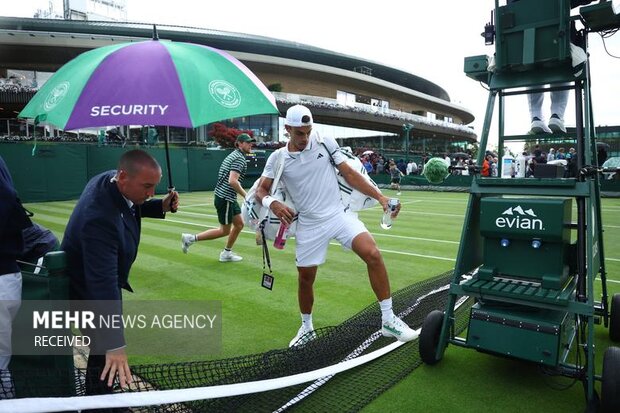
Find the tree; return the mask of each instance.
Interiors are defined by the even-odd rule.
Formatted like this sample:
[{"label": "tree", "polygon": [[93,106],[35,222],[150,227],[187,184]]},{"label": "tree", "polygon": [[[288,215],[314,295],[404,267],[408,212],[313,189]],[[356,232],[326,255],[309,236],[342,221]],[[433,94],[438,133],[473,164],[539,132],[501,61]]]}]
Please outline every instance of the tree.
[{"label": "tree", "polygon": [[253,132],[250,130],[242,130],[230,127],[228,127],[222,123],[213,123],[211,128],[208,132],[208,136],[212,138],[223,148],[234,148],[238,134],[245,133],[252,137],[253,137]]}]

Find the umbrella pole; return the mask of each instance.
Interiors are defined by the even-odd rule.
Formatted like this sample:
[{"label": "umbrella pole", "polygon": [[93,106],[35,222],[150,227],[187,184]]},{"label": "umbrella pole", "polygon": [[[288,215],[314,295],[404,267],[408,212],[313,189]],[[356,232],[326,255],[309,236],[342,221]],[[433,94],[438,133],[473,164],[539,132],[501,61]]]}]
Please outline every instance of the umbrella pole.
[{"label": "umbrella pole", "polygon": [[[164,140],[165,144],[165,149],[166,163],[168,178],[168,191],[169,193],[173,191],[175,189],[173,184],[171,170],[169,152],[168,141],[168,137],[166,136]],[[176,213],[177,209],[171,207],[171,211],[172,213]]]}]

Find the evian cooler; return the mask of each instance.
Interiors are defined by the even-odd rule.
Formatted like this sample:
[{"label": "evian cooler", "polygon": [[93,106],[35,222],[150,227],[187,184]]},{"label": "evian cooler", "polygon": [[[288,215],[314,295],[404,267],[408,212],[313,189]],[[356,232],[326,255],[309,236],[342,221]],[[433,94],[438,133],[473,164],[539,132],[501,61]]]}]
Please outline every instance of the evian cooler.
[{"label": "evian cooler", "polygon": [[489,280],[495,277],[522,278],[539,282],[543,288],[560,289],[566,280],[576,254],[572,254],[571,235],[572,198],[518,198],[486,197],[481,200],[480,232],[483,238],[483,264],[479,271],[479,278]]}]

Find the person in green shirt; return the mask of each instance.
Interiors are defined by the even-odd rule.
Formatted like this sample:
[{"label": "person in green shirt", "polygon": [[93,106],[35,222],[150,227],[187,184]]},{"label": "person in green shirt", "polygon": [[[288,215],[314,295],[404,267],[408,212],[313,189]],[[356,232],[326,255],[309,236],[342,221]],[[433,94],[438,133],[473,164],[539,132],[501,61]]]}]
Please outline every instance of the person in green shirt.
[{"label": "person in green shirt", "polygon": [[217,211],[220,227],[196,234],[182,233],[181,237],[182,243],[182,251],[186,253],[191,245],[197,241],[210,240],[228,236],[225,248],[220,254],[219,262],[234,262],[241,261],[242,257],[232,252],[233,245],[244,226],[239,203],[237,201],[237,195],[241,195],[245,199],[246,193],[241,184],[247,169],[247,165],[245,156],[251,152],[252,144],[256,140],[247,134],[243,133],[237,137],[236,143],[237,149],[227,156],[222,163],[219,170],[217,182],[214,193],[214,204]]}]

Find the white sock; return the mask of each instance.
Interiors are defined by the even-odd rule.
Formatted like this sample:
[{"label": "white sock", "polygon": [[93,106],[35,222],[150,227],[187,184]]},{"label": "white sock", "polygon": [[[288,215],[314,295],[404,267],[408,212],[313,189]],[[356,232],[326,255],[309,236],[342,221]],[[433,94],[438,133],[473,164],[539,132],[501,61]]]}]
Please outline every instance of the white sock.
[{"label": "white sock", "polygon": [[314,330],[313,325],[312,316],[311,312],[310,314],[303,314],[302,312],[301,316],[302,320],[302,326],[307,330]]},{"label": "white sock", "polygon": [[382,315],[382,322],[384,323],[390,320],[394,317],[394,314],[392,308],[392,298],[390,297],[379,302]]}]

